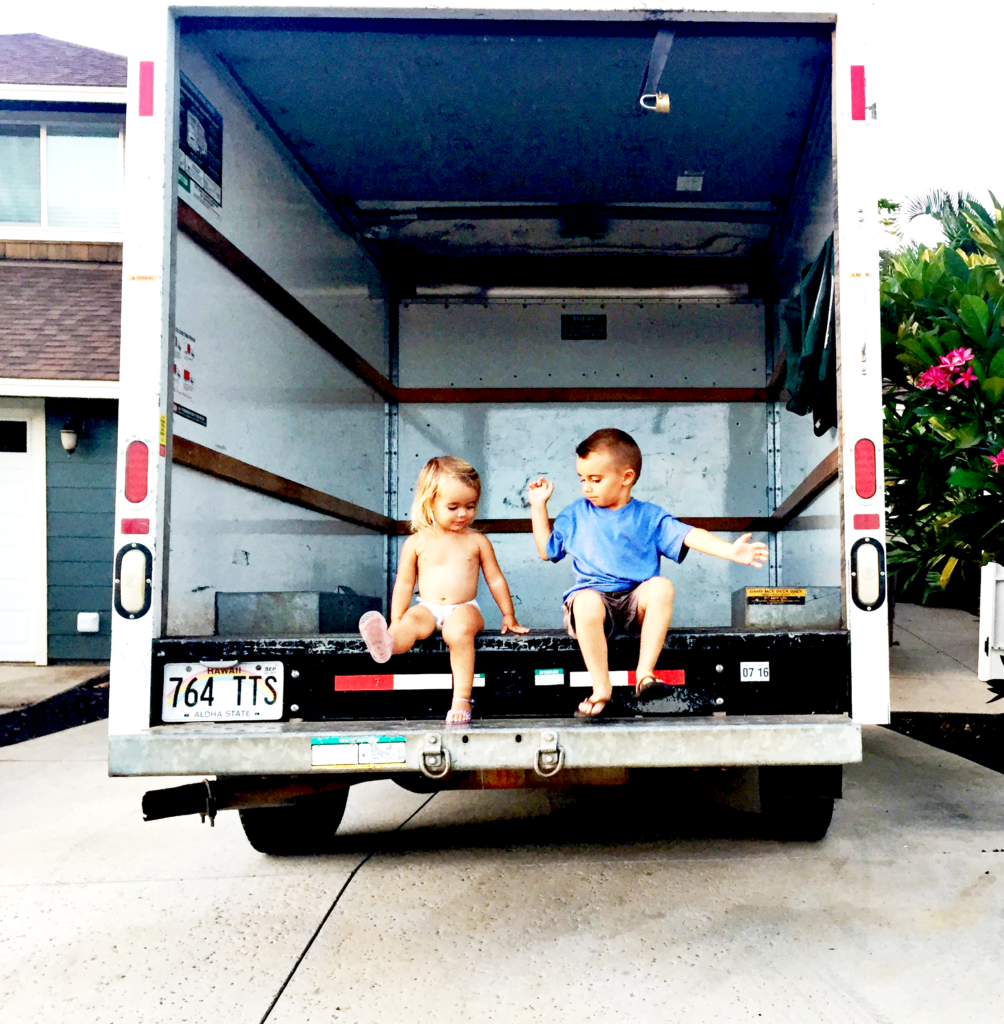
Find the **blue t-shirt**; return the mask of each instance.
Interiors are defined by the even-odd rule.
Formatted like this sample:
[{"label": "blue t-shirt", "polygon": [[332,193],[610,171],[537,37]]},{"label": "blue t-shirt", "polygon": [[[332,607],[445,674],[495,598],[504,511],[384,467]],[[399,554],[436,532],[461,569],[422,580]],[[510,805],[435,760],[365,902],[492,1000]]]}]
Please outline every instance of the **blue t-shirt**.
[{"label": "blue t-shirt", "polygon": [[583,497],[561,511],[556,518],[547,546],[547,557],[556,563],[570,553],[576,578],[573,587],[563,595],[563,601],[579,590],[591,588],[605,593],[632,589],[640,583],[659,574],[660,555],[681,563],[689,551],[682,543],[693,527],[680,522],[659,506],[632,498],[623,508],[615,510],[596,507]]}]

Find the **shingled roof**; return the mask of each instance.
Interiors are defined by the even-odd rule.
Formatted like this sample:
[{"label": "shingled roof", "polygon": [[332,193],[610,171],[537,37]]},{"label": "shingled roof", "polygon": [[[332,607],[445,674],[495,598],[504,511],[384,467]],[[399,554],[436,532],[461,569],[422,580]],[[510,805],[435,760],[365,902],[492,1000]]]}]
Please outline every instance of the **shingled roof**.
[{"label": "shingled roof", "polygon": [[115,264],[32,262],[6,262],[0,263],[0,377],[48,379],[117,380],[119,375],[121,304],[121,266]]},{"label": "shingled roof", "polygon": [[33,33],[0,36],[0,83],[23,85],[112,87],[125,87],[127,78],[127,57]]}]

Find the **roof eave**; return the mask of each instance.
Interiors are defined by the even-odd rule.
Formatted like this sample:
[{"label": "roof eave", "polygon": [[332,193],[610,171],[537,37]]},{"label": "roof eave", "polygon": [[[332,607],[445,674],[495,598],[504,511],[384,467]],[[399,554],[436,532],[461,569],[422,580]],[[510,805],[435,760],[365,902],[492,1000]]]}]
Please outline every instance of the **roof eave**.
[{"label": "roof eave", "polygon": [[127,101],[127,86],[35,85],[0,83],[0,100],[11,100],[32,102],[59,103],[119,104],[124,106]]}]

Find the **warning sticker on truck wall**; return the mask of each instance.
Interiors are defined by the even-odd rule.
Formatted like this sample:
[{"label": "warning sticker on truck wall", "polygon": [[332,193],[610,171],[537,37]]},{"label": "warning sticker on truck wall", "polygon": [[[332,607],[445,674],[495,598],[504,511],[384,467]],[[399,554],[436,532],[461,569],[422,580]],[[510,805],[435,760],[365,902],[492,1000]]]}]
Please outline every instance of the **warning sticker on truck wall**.
[{"label": "warning sticker on truck wall", "polygon": [[786,605],[804,605],[806,598],[806,588],[781,588],[761,587],[761,588],[746,588],[746,605],[765,605],[769,604]]}]

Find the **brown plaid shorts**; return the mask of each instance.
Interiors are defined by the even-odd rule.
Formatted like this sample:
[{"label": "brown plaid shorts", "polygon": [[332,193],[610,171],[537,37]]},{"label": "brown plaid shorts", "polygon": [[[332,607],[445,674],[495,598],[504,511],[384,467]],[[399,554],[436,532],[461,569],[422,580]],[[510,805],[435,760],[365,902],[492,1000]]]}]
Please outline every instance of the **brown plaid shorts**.
[{"label": "brown plaid shorts", "polygon": [[[640,635],[641,625],[638,619],[638,586],[629,590],[610,592],[597,591],[603,602],[606,610],[605,623],[605,633],[609,637],[619,634],[634,636]],[[575,597],[580,591],[576,591],[565,600],[563,607],[565,628],[571,637],[576,637],[572,603]]]}]

